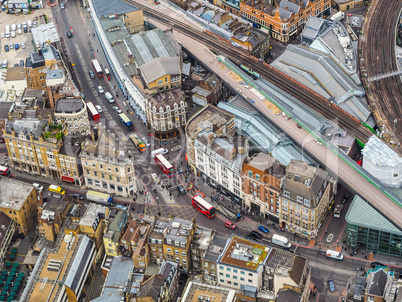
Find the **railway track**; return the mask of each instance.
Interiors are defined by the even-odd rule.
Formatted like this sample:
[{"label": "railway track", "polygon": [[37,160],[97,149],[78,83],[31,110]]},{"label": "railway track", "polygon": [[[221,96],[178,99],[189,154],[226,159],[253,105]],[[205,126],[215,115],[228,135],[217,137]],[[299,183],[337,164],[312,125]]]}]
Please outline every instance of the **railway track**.
[{"label": "railway track", "polygon": [[[364,143],[366,143],[369,137],[373,134],[355,118],[340,108],[298,82],[292,79],[283,73],[267,64],[260,62],[241,49],[233,47],[229,42],[218,36],[187,25],[171,17],[133,1],[137,7],[143,10],[144,15],[164,23],[176,30],[209,47],[218,53],[224,55],[234,62],[241,63],[247,66],[252,65],[254,70],[266,79],[321,114],[326,118],[336,122],[341,128],[352,134],[358,139]],[[132,3],[132,1],[126,0],[126,2]]]},{"label": "railway track", "polygon": [[[368,77],[397,71],[395,52],[395,42],[397,21],[402,8],[402,2],[393,0],[378,0],[372,3],[373,6],[367,18],[368,22],[365,34],[364,55]],[[402,83],[400,75],[396,75],[369,83],[372,93],[381,115],[385,116],[390,131],[394,131],[397,142],[401,142],[402,136]]]}]

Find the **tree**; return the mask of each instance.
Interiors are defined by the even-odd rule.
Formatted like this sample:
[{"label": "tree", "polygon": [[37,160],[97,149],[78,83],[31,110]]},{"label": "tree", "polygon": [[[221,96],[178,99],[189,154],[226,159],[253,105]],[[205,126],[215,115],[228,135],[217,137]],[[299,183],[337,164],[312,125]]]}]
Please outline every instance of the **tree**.
[{"label": "tree", "polygon": [[44,137],[46,139],[51,137],[51,133],[49,132],[45,132]]},{"label": "tree", "polygon": [[57,140],[60,140],[62,137],[62,132],[57,132],[55,136]]},{"label": "tree", "polygon": [[57,127],[58,130],[62,130],[63,127],[62,124],[58,124]]}]

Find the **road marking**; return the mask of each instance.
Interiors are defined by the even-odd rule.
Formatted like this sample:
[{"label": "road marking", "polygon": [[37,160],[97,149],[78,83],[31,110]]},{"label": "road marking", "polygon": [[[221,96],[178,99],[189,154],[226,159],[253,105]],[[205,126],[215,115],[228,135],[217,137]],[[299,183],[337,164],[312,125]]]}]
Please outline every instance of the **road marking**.
[{"label": "road marking", "polygon": [[331,242],[333,239],[334,235],[333,234],[329,234],[326,239],[327,242]]},{"label": "road marking", "polygon": [[172,148],[171,147],[171,151],[173,151],[177,150],[181,148],[181,145],[178,145],[176,146]]}]

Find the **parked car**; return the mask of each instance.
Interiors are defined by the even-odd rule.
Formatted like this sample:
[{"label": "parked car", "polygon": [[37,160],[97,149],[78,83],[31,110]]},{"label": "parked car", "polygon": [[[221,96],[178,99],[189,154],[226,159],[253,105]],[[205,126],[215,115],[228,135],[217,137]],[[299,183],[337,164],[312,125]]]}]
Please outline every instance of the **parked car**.
[{"label": "parked car", "polygon": [[90,71],[88,72],[91,79],[94,79],[95,77],[95,75],[93,71],[92,70],[88,70]]},{"label": "parked car", "polygon": [[371,263],[371,267],[374,268],[377,266],[387,266],[379,262],[376,261]]},{"label": "parked car", "polygon": [[225,221],[224,225],[229,228],[231,229],[235,229],[236,228],[235,224],[230,221]]},{"label": "parked car", "polygon": [[19,67],[19,65],[20,64],[16,63],[15,62],[14,67]]},{"label": "parked car", "polygon": [[185,195],[186,193],[186,192],[181,184],[179,184],[177,188],[178,188],[178,190],[181,195]]},{"label": "parked car", "polygon": [[8,45],[4,45],[4,48],[5,52],[9,52],[9,46]]},{"label": "parked car", "polygon": [[12,43],[10,43],[9,46],[10,49],[14,49],[14,44]]},{"label": "parked car", "polygon": [[33,27],[37,27],[38,26],[38,22],[37,21],[33,21]]},{"label": "parked car", "polygon": [[41,191],[43,190],[43,186],[37,183],[33,183],[33,187],[34,186],[36,190]]},{"label": "parked car", "polygon": [[113,110],[117,112],[118,114],[122,113],[122,110],[117,106],[113,106]]},{"label": "parked car", "polygon": [[262,239],[263,237],[260,233],[254,230],[250,232],[250,235],[253,234],[259,239]]},{"label": "parked car", "polygon": [[99,113],[102,113],[103,111],[100,105],[95,105],[95,107]]},{"label": "parked car", "polygon": [[82,200],[84,199],[83,195],[78,193],[76,193],[72,195],[72,197],[77,199]]},{"label": "parked car", "polygon": [[346,203],[348,200],[349,196],[350,195],[346,194],[342,197],[342,203]]},{"label": "parked car", "polygon": [[264,233],[268,233],[269,231],[266,227],[262,226],[259,226],[258,230]]},{"label": "parked car", "polygon": [[329,291],[332,292],[334,292],[336,289],[335,285],[332,279],[329,279],[328,282]]},{"label": "parked car", "polygon": [[23,67],[24,65],[24,60],[20,60],[19,66]]},{"label": "parked car", "polygon": [[15,44],[15,50],[19,50],[20,46],[19,48],[19,44]]},{"label": "parked car", "polygon": [[150,142],[144,137],[142,139],[143,141],[146,145],[148,148],[150,146]]},{"label": "parked car", "polygon": [[67,31],[67,36],[68,38],[72,38],[72,33],[69,31]]},{"label": "parked car", "polygon": [[5,32],[1,33],[1,38],[5,38],[5,33],[3,33]]},{"label": "parked car", "polygon": [[104,90],[102,86],[98,86],[98,92],[102,94],[104,93]]},{"label": "parked car", "polygon": [[260,238],[258,236],[253,233],[251,233],[247,235],[254,240],[258,240]]},{"label": "parked car", "polygon": [[23,43],[21,43],[20,46],[23,50],[24,49],[26,48],[26,45]]}]

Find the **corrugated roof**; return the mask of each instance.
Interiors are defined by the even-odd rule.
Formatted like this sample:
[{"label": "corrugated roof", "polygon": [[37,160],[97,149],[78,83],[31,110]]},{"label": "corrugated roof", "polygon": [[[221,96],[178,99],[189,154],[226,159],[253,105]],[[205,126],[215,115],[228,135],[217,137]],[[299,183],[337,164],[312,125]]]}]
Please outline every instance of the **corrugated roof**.
[{"label": "corrugated roof", "polygon": [[121,15],[130,12],[136,11],[140,10],[136,7],[132,5],[125,2],[123,2],[119,0],[97,0],[92,2],[95,8],[97,14],[100,19],[102,17],[106,17],[111,14],[116,14]]},{"label": "corrugated roof", "polygon": [[180,57],[169,57],[167,58],[157,58],[144,64],[140,68],[141,74],[147,84],[152,82],[166,75],[181,75],[180,64]]},{"label": "corrugated roof", "polygon": [[349,224],[367,228],[372,229],[378,230],[395,234],[402,236],[402,232],[397,228],[381,214],[358,195],[355,196],[346,215],[345,219]]}]

